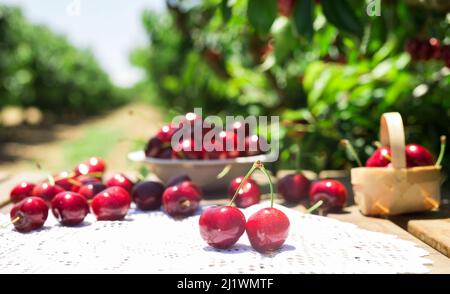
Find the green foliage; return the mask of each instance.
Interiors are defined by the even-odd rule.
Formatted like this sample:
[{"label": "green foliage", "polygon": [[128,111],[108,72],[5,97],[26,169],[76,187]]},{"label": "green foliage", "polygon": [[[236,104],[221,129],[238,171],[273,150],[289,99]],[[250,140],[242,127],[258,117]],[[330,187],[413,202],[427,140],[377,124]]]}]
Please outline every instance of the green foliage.
[{"label": "green foliage", "polygon": [[0,108],[5,105],[35,106],[45,111],[50,111],[57,114],[70,113],[75,113],[87,115],[96,113],[122,103],[123,99],[117,94],[107,76],[97,63],[91,52],[75,48],[64,38],[55,34],[45,27],[31,24],[24,18],[19,9],[1,5],[0,7]]},{"label": "green foliage", "polygon": [[[353,142],[364,161],[373,150],[372,142],[378,139],[379,116],[384,112],[401,111],[407,129],[407,141],[422,144],[437,154],[440,134],[449,134],[450,118],[450,80],[449,71],[439,59],[413,63],[403,49],[407,40],[419,36],[439,38],[443,43],[449,43],[450,27],[445,13],[409,6],[403,1],[381,1],[381,16],[369,17],[366,12],[366,2],[358,0],[320,0],[296,0],[292,14],[289,18],[277,16],[276,1],[228,0],[209,0],[187,7],[180,1],[168,1],[169,13],[163,17],[146,12],[142,19],[151,40],[149,47],[137,49],[132,56],[135,64],[145,69],[149,80],[154,85],[163,104],[172,110],[180,112],[191,110],[195,106],[202,107],[208,114],[272,114],[291,121],[304,121],[306,133],[302,141],[302,168],[317,170],[348,168],[350,163],[343,148],[339,148],[339,140],[346,137]],[[280,167],[293,168],[292,154],[295,149],[295,140],[287,128],[282,130],[283,137]],[[444,165],[448,171],[449,154]]]}]

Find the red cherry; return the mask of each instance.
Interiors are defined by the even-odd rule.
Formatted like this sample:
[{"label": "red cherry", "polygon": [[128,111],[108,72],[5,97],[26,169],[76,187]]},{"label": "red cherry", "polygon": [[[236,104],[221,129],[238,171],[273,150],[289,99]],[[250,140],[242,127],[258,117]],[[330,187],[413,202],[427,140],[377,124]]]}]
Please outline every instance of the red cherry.
[{"label": "red cherry", "polygon": [[246,222],[244,214],[237,208],[229,206],[213,206],[204,210],[199,219],[200,233],[202,237],[210,246],[221,249],[225,249],[234,245],[244,233]]},{"label": "red cherry", "polygon": [[167,183],[167,187],[169,187],[177,185],[185,181],[192,181],[190,177],[187,175],[181,175],[179,176],[174,176],[169,179]]},{"label": "red cherry", "polygon": [[10,217],[11,221],[14,225],[17,231],[22,232],[29,232],[29,231],[41,228],[44,224],[48,216],[48,207],[44,200],[38,197],[28,197],[13,206],[10,212]]},{"label": "red cherry", "polygon": [[93,199],[97,194],[101,192],[107,188],[103,183],[99,182],[94,182],[96,183],[89,183],[82,186],[80,188],[78,192],[80,194],[86,198],[88,200]]},{"label": "red cherry", "polygon": [[145,153],[147,157],[157,157],[160,152],[162,151],[164,143],[163,144],[162,140],[156,137],[152,137],[148,142],[145,149]]},{"label": "red cherry", "polygon": [[185,188],[194,189],[201,197],[202,193],[202,192],[200,188],[191,181],[185,181],[175,185],[183,188]]},{"label": "red cherry", "polygon": [[366,163],[366,167],[386,167],[391,161],[391,152],[389,147],[382,147],[378,149],[367,159]]},{"label": "red cherry", "polygon": [[155,137],[159,139],[162,143],[170,143],[173,135],[178,129],[177,127],[169,125],[165,125],[160,129]]},{"label": "red cherry", "polygon": [[264,208],[251,215],[246,224],[246,229],[249,240],[252,246],[256,251],[264,253],[273,251],[279,249],[284,243],[288,235],[290,223],[288,217],[281,211],[275,208]]},{"label": "red cherry", "polygon": [[48,202],[52,202],[51,201],[55,196],[55,195],[64,191],[65,190],[57,185],[53,185],[47,182],[43,182],[43,183],[38,184],[33,188],[32,192],[32,196],[36,196],[41,198]]},{"label": "red cherry", "polygon": [[[238,150],[238,144],[237,146],[238,139],[237,135],[232,131],[222,131],[219,133],[219,137],[218,144],[222,144],[223,148],[222,150],[226,151],[227,158],[234,158],[239,157],[241,151]],[[245,148],[245,144],[243,147]]]},{"label": "red cherry", "polygon": [[292,13],[294,7],[295,1],[296,0],[278,0],[277,3],[278,10],[279,14],[284,16],[289,17]]},{"label": "red cherry", "polygon": [[115,186],[120,187],[124,189],[129,193],[131,193],[131,191],[134,185],[134,183],[122,173],[115,173],[111,178],[106,181],[106,185],[109,187],[113,187]]},{"label": "red cherry", "polygon": [[190,186],[186,185],[178,185],[167,188],[164,192],[162,197],[162,201],[164,209],[170,216],[177,217],[184,217],[192,215],[196,211],[198,207],[201,196],[198,191]]},{"label": "red cherry", "polygon": [[55,180],[55,184],[67,191],[70,191],[77,192],[80,186],[79,182],[76,180],[76,176],[66,171],[64,171],[53,177]]},{"label": "red cherry", "polygon": [[223,145],[220,141],[213,141],[212,143],[208,143],[204,144],[203,149],[204,147],[203,157],[204,159],[209,160],[222,159],[226,159],[227,157],[227,151],[226,153],[225,148]]},{"label": "red cherry", "polygon": [[110,187],[96,195],[93,199],[91,206],[93,212],[96,216],[98,220],[122,220],[126,215],[129,209],[131,203],[131,199],[129,193],[124,189],[118,186],[113,186],[115,187]]},{"label": "red cherry", "polygon": [[407,165],[408,167],[423,166],[433,165],[434,163],[432,154],[424,147],[420,145],[416,144],[408,144],[405,148],[406,157]]},{"label": "red cherry", "polygon": [[132,191],[132,197],[138,208],[142,210],[155,210],[160,208],[162,203],[162,195],[164,192],[164,187],[161,183],[157,182],[149,181],[141,182],[135,185]]},{"label": "red cherry", "polygon": [[317,182],[313,183],[310,192],[310,203],[316,203],[320,200],[324,201],[324,203],[321,207],[325,209],[340,209],[346,204],[348,194],[347,190],[343,184],[336,180],[325,179],[327,180],[321,180]]},{"label": "red cherry", "polygon": [[[241,189],[237,195],[234,201],[237,207],[244,208],[248,207],[255,204],[259,203],[261,196],[260,188],[252,179],[248,178],[243,185]],[[230,198],[232,198],[242,181],[244,177],[238,177],[231,182],[228,189],[228,194]]]},{"label": "red cherry", "polygon": [[245,150],[244,155],[247,156],[253,156],[265,153],[268,149],[268,145],[267,141],[263,138],[257,135],[251,135],[253,136],[246,137],[245,140]]},{"label": "red cherry", "polygon": [[105,173],[106,168],[106,164],[104,160],[98,157],[91,157],[90,159],[85,162],[82,163],[77,166],[74,171],[76,176],[92,174],[99,174],[97,177],[101,178],[101,174]]},{"label": "red cherry", "polygon": [[17,203],[28,197],[32,195],[32,190],[34,189],[35,185],[32,183],[27,182],[23,181],[18,184],[11,190],[10,194],[10,198],[13,203]]},{"label": "red cherry", "polygon": [[295,174],[290,174],[283,177],[278,181],[278,191],[281,196],[288,202],[295,203],[307,198],[311,183],[309,179],[305,177],[302,173],[297,173]]},{"label": "red cherry", "polygon": [[77,193],[73,192],[63,192],[56,195],[51,202],[51,206],[52,212],[55,217],[62,225],[69,226],[74,226],[80,224],[84,219],[89,212],[89,206],[85,197]]},{"label": "red cherry", "polygon": [[190,139],[184,139],[184,140],[180,142],[178,146],[176,148],[177,151],[174,150],[174,154],[177,158],[186,159],[191,159],[193,160],[202,158],[202,150],[195,150],[196,146],[194,141]]}]

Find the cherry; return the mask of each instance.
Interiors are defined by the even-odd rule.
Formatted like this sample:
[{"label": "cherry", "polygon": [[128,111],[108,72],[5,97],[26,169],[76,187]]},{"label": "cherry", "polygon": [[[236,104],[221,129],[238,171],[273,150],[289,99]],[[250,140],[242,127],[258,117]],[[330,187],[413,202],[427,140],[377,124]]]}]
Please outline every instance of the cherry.
[{"label": "cherry", "polygon": [[231,247],[236,243],[245,231],[246,220],[244,214],[237,208],[229,206],[213,206],[204,210],[199,219],[200,233],[203,239],[211,246],[215,248],[224,249]]},{"label": "cherry", "polygon": [[175,185],[183,188],[187,188],[194,189],[201,197],[202,193],[202,192],[200,188],[191,181],[185,181]]},{"label": "cherry", "polygon": [[130,193],[134,185],[134,183],[122,173],[115,173],[111,178],[106,181],[106,185],[109,187],[113,187],[116,186],[120,187],[124,189],[129,193]]},{"label": "cherry", "polygon": [[133,188],[132,193],[132,197],[138,208],[142,210],[155,210],[161,208],[162,199],[162,195],[164,192],[164,187],[161,183],[157,182],[149,181],[144,182],[137,183]]},{"label": "cherry", "polygon": [[178,129],[178,127],[171,125],[165,125],[159,130],[156,136],[161,142],[166,143],[170,143],[173,135]]},{"label": "cherry", "polygon": [[82,186],[80,188],[78,192],[80,194],[86,198],[88,200],[92,199],[94,197],[99,193],[106,189],[107,187],[103,183],[99,182],[95,182],[93,183],[89,183]]},{"label": "cherry", "polygon": [[278,12],[280,15],[288,17],[292,14],[293,8],[294,8],[295,0],[278,0],[277,2]]},{"label": "cherry", "polygon": [[391,161],[391,152],[389,147],[380,147],[370,156],[366,162],[366,167],[384,167],[388,166]]},{"label": "cherry", "polygon": [[146,156],[151,157],[157,157],[160,152],[162,151],[163,147],[164,144],[162,140],[156,137],[152,137],[148,142],[146,146],[145,151]]},{"label": "cherry", "polygon": [[82,175],[95,174],[97,178],[101,178],[101,175],[105,172],[106,168],[106,164],[104,160],[98,157],[92,157],[88,160],[78,165],[75,169],[75,175],[78,176]]},{"label": "cherry", "polygon": [[210,143],[204,143],[204,148],[203,159],[211,160],[220,159],[226,159],[227,157],[227,153],[225,150],[225,148],[221,142],[220,144],[220,140],[218,141],[216,140]]},{"label": "cherry", "polygon": [[131,203],[131,199],[129,194],[126,190],[121,187],[117,186],[113,186],[106,189],[98,194],[94,197],[91,205],[93,213],[95,214],[98,220],[122,220],[126,215],[129,209]]},{"label": "cherry", "polygon": [[75,175],[70,173],[66,171],[61,171],[58,175],[54,176],[55,184],[67,191],[72,191],[77,192],[80,186],[77,180]]},{"label": "cherry", "polygon": [[44,224],[48,216],[48,207],[44,200],[38,197],[28,197],[13,206],[10,212],[10,218],[17,231],[22,232],[28,232],[37,229],[41,228]]},{"label": "cherry", "polygon": [[281,196],[288,202],[294,203],[302,200],[303,199],[307,199],[310,186],[310,180],[301,173],[296,173],[294,174],[290,174],[283,177],[279,180],[278,185],[278,191]]},{"label": "cherry", "polygon": [[10,193],[10,198],[13,203],[17,203],[28,197],[32,195],[32,190],[34,189],[35,185],[32,183],[22,181],[13,188]]},{"label": "cherry", "polygon": [[185,181],[192,181],[190,177],[188,175],[184,174],[185,175],[175,176],[171,177],[168,181],[167,183],[167,187],[169,187],[177,185]]},{"label": "cherry", "polygon": [[195,189],[189,186],[178,185],[167,188],[164,192],[162,197],[162,201],[164,209],[170,216],[175,217],[184,217],[192,215],[198,208],[201,197],[200,193]]},{"label": "cherry", "polygon": [[267,141],[263,138],[257,135],[251,135],[253,136],[246,137],[245,140],[245,148],[244,155],[247,156],[253,156],[265,153],[268,149],[268,145]]},{"label": "cherry", "polygon": [[420,145],[416,144],[408,144],[405,148],[406,158],[408,168],[409,167],[422,166],[433,165],[434,163],[432,154],[424,147]]},{"label": "cherry", "polygon": [[55,196],[55,195],[59,193],[64,192],[64,189],[57,185],[46,182],[45,182],[38,184],[33,188],[32,192],[32,196],[36,196],[41,198],[48,202],[52,202],[51,201]]},{"label": "cherry", "polygon": [[158,158],[165,159],[173,159],[177,158],[173,152],[174,151],[170,148],[166,148],[162,150],[161,150],[156,157]]},{"label": "cherry", "polygon": [[[234,201],[237,207],[244,208],[248,207],[255,204],[259,203],[261,196],[260,188],[253,180],[249,178],[245,182],[240,190],[237,194]],[[228,195],[232,198],[235,194],[241,183],[244,177],[238,177],[231,182],[228,189]]]},{"label": "cherry", "polygon": [[63,192],[56,195],[51,202],[51,206],[52,212],[55,217],[62,225],[69,226],[74,226],[80,224],[84,219],[89,212],[89,206],[87,202],[86,198],[78,193],[72,192]]},{"label": "cherry", "polygon": [[238,139],[237,135],[234,132],[230,131],[221,131],[219,134],[219,138],[217,144],[222,144],[223,148],[223,149],[226,153],[227,158],[234,158],[239,157],[240,153],[238,149],[237,141]]},{"label": "cherry", "polygon": [[[258,210],[257,212],[250,216],[246,224],[246,229],[249,240],[253,248],[258,251],[265,253],[279,249],[284,243],[288,235],[290,223],[286,215],[281,211],[273,207],[274,199],[275,199],[271,177],[264,167],[261,161],[257,160],[243,179],[236,191],[240,191],[246,181],[257,168],[268,178],[271,197],[271,207]],[[237,194],[236,192],[230,203],[236,198]]]},{"label": "cherry", "polygon": [[315,203],[321,200],[324,202],[322,207],[329,210],[336,209],[340,209],[346,204],[348,194],[347,190],[344,185],[340,182],[336,180],[327,179],[315,182],[311,187],[310,194],[310,202]]},{"label": "cherry", "polygon": [[246,224],[246,231],[250,242],[252,246],[256,251],[264,253],[270,252],[279,249],[284,243],[288,235],[290,223],[288,217],[281,211],[272,207],[270,208],[264,208],[251,215]]},{"label": "cherry", "polygon": [[196,146],[194,140],[190,139],[184,139],[178,144],[177,151],[174,150],[174,153],[175,157],[185,159],[191,159],[193,160],[202,158],[202,152],[200,149],[199,151],[195,150]]}]

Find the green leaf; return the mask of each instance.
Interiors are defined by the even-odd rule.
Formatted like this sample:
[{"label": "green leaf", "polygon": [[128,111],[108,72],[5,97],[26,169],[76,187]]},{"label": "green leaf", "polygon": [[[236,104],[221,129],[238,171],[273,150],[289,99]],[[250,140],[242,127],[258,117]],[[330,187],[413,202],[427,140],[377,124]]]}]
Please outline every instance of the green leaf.
[{"label": "green leaf", "polygon": [[221,11],[222,18],[225,23],[228,22],[231,17],[232,13],[232,10],[228,3],[229,0],[222,0],[221,3],[220,7]]},{"label": "green leaf", "polygon": [[273,0],[249,0],[247,8],[247,15],[249,22],[255,29],[259,34],[264,35],[268,33],[273,23],[277,16],[277,2]]},{"label": "green leaf", "polygon": [[322,0],[321,2],[322,10],[327,20],[339,29],[346,32],[354,35],[361,39],[363,35],[363,26],[351,7],[347,1],[348,0],[338,0],[340,1],[332,0]]},{"label": "green leaf", "polygon": [[297,33],[302,36],[305,36],[307,40],[311,41],[314,33],[313,23],[314,21],[314,8],[313,10],[314,5],[313,0],[299,0],[295,2],[293,14],[294,23]]}]

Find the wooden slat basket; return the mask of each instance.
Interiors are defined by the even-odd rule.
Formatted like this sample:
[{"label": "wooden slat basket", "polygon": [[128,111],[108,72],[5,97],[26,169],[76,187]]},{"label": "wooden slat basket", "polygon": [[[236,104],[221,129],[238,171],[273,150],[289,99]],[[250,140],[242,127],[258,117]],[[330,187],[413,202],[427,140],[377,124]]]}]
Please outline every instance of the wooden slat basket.
[{"label": "wooden slat basket", "polygon": [[382,146],[389,146],[391,149],[391,167],[359,167],[351,169],[351,181],[356,204],[364,215],[393,215],[430,210],[438,208],[440,203],[441,166],[426,166],[407,168],[406,162],[404,129],[402,119],[399,113],[394,112],[383,114],[380,120],[380,138]]}]

